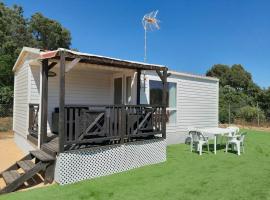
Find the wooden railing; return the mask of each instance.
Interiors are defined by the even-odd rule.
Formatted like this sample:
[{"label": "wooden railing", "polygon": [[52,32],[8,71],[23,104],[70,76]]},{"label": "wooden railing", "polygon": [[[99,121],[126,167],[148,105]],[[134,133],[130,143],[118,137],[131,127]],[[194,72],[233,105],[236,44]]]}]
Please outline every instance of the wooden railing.
[{"label": "wooden railing", "polygon": [[78,145],[101,144],[122,143],[132,141],[138,139],[144,139],[148,137],[152,137],[155,135],[164,135],[163,131],[167,130],[163,126],[162,110],[166,108],[161,106],[139,105],[103,105],[83,106],[71,105],[65,107],[65,131],[64,138],[58,138],[64,140],[63,144],[67,147],[70,147]]},{"label": "wooden railing", "polygon": [[37,139],[38,135],[38,121],[39,105],[37,104],[29,104],[29,124],[28,131],[30,135],[36,137]]}]

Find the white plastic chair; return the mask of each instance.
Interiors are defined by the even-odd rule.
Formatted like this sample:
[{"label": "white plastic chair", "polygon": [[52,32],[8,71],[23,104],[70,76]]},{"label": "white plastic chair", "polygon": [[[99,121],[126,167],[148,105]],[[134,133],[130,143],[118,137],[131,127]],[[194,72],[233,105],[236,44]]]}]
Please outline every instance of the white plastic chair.
[{"label": "white plastic chair", "polygon": [[240,127],[232,126],[228,126],[230,127],[226,127],[231,130],[231,136],[233,136],[239,134],[240,129],[238,128]]},{"label": "white plastic chair", "polygon": [[196,147],[196,151],[200,152],[199,153],[199,155],[202,155],[202,149],[203,145],[207,145],[208,151],[209,153],[209,144],[208,137],[204,136],[202,132],[196,131],[190,131],[189,134],[191,136],[191,140],[190,144],[191,152],[193,151],[194,146]]},{"label": "white plastic chair", "polygon": [[228,148],[230,144],[232,148],[232,150],[234,150],[233,147],[236,146],[237,154],[240,155],[241,153],[241,148],[242,146],[242,150],[243,154],[245,152],[244,147],[244,141],[246,134],[246,132],[244,132],[239,135],[229,136],[227,137],[226,148],[226,153],[228,152]]},{"label": "white plastic chair", "polygon": [[[239,127],[234,126],[230,126],[226,128],[230,130],[231,131],[223,136],[228,137],[229,137],[238,135],[240,130]],[[221,143],[222,145],[223,141],[223,138],[222,136],[220,144]]]},{"label": "white plastic chair", "polygon": [[192,127],[188,127],[187,130],[187,135],[186,142],[187,140],[189,144],[190,143],[192,139],[192,134],[191,136],[190,132],[198,130],[196,128]]}]

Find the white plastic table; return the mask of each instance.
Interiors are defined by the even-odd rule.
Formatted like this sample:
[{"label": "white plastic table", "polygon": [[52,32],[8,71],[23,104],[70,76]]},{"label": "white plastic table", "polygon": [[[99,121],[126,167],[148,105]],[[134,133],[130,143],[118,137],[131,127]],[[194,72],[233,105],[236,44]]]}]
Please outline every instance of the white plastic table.
[{"label": "white plastic table", "polygon": [[214,154],[216,154],[217,138],[218,136],[222,136],[226,134],[230,134],[233,130],[229,128],[220,128],[216,127],[218,128],[203,128],[197,129],[200,131],[205,135],[209,137],[214,136]]}]

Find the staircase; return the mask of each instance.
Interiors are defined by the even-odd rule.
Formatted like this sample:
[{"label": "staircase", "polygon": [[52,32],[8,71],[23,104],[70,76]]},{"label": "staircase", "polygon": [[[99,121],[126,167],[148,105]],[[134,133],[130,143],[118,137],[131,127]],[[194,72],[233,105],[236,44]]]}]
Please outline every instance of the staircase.
[{"label": "staircase", "polygon": [[38,174],[42,176],[43,175],[44,179],[43,179],[45,183],[49,183],[53,181],[54,168],[54,164],[55,158],[52,156],[40,150],[36,150],[34,151],[30,151],[30,153],[24,157],[19,161],[18,161],[0,174],[0,178],[3,178],[6,184],[5,188],[0,188],[0,194],[2,194],[12,192],[24,185],[29,181],[33,180],[33,177]]}]

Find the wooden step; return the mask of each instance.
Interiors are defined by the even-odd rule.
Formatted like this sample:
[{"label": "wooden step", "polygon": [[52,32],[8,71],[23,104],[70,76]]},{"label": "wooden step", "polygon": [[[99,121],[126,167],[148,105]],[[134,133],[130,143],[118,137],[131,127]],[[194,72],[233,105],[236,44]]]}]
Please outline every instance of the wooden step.
[{"label": "wooden step", "polygon": [[59,140],[57,136],[56,138],[55,138],[49,142],[42,145],[41,149],[46,153],[54,157],[56,157],[56,155],[59,151]]},{"label": "wooden step", "polygon": [[43,151],[39,150],[34,150],[36,151],[30,151],[30,155],[31,154],[38,159],[43,162],[47,162],[54,161],[55,159],[55,158],[48,154]]},{"label": "wooden step", "polygon": [[26,172],[32,169],[35,165],[31,160],[21,160],[23,161],[19,161],[17,162],[18,166],[24,170],[24,172]]},{"label": "wooden step", "polygon": [[2,173],[3,178],[5,181],[7,185],[8,185],[21,176],[20,175],[16,170],[9,170],[11,171],[6,171]]}]

